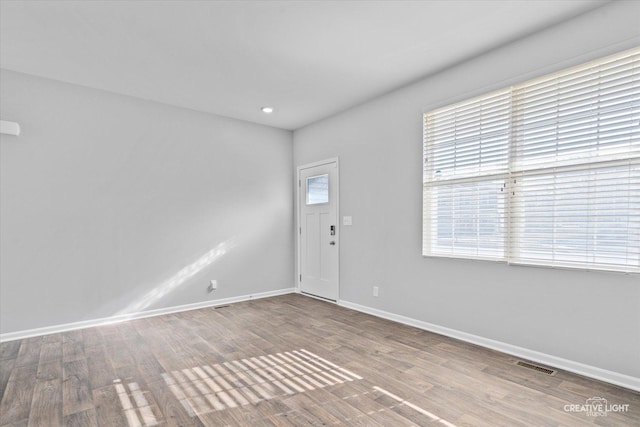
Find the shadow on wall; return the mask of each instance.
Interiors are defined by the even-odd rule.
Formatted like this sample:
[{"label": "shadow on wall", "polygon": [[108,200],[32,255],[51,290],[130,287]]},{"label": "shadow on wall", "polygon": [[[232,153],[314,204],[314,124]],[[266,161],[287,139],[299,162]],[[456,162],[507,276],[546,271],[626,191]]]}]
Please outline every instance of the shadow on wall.
[{"label": "shadow on wall", "polygon": [[131,315],[142,312],[159,301],[166,296],[174,292],[189,279],[227,254],[236,244],[236,239],[233,237],[219,244],[192,263],[180,270],[174,275],[142,296],[136,299],[123,309],[115,313],[115,316]]}]

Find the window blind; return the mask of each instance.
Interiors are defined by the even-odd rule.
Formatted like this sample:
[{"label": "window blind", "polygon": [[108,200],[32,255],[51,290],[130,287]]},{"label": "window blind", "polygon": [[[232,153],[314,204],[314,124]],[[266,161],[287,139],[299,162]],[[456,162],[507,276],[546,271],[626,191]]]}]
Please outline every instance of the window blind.
[{"label": "window blind", "polygon": [[504,90],[435,111],[425,116],[424,134],[425,148],[424,177],[424,223],[423,238],[425,251],[432,255],[457,256],[492,259],[502,259],[504,255],[504,180],[509,167],[510,90]]},{"label": "window blind", "polygon": [[427,256],[445,256],[501,260],[514,263],[639,272],[640,268],[640,48],[628,51],[430,112],[424,115],[423,218],[423,254]]}]

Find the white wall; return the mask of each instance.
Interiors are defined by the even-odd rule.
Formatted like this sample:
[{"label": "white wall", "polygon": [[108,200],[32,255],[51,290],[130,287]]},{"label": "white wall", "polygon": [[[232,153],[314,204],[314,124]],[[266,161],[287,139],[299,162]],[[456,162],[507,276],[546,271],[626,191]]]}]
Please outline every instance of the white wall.
[{"label": "white wall", "polygon": [[[1,333],[5,333],[204,301],[290,288],[293,284],[292,136],[289,132],[3,70],[0,75],[1,119],[20,122],[23,131],[20,137],[1,135],[0,220],[1,245],[0,316]],[[205,291],[210,279],[218,279],[219,289],[210,295]]]},{"label": "white wall", "polygon": [[[353,227],[341,227],[340,298],[345,301],[434,324],[634,377],[640,377],[640,277],[636,275],[511,266],[491,262],[422,258],[421,253],[422,199],[422,115],[423,111],[640,44],[640,2],[618,2],[494,51],[340,114],[294,132],[294,164],[299,165],[334,156],[340,157],[340,215],[353,215]],[[372,297],[372,285],[380,286],[380,297]]]}]

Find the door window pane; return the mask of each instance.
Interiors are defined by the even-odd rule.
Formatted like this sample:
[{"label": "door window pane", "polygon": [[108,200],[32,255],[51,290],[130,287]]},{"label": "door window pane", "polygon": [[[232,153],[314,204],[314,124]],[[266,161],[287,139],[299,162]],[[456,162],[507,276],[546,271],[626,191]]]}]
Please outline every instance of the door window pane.
[{"label": "door window pane", "polygon": [[329,202],[329,177],[327,173],[323,175],[314,176],[306,179],[306,204],[309,205],[320,204]]}]

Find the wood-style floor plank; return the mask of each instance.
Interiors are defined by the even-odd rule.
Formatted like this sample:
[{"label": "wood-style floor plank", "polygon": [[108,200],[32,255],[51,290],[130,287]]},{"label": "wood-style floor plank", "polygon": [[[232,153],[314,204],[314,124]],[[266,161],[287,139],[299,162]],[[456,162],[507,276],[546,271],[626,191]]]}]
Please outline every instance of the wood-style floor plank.
[{"label": "wood-style floor plank", "polygon": [[62,342],[63,358],[63,362],[69,362],[82,359],[85,357],[84,350],[84,345],[82,329],[77,331],[73,331],[62,333]]},{"label": "wood-style floor plank", "polygon": [[0,343],[0,360],[10,359],[14,359],[17,357],[21,342],[20,340],[11,341]]},{"label": "wood-style floor plank", "polygon": [[[562,371],[553,377],[515,366],[516,357],[297,295],[289,295],[209,308],[9,342],[0,344],[0,426],[119,426],[128,427],[154,425],[194,427],[215,426],[257,426],[274,427],[339,425],[360,426],[509,426],[640,426],[640,393]],[[629,404],[629,411],[598,417],[563,410],[566,404],[580,405],[596,395],[614,404]]]},{"label": "wood-style floor plank", "polygon": [[93,346],[85,350],[90,385],[93,390],[112,385],[115,378],[116,378],[115,373],[107,356],[105,348],[101,346]]},{"label": "wood-style floor plank", "polygon": [[28,427],[56,427],[62,425],[62,421],[61,400],[62,396],[61,389],[61,379],[57,379],[37,381],[34,388],[31,408],[29,414]]},{"label": "wood-style floor plank", "polygon": [[[4,396],[7,385],[13,369],[15,363],[15,359],[4,359],[0,361],[0,396]],[[2,397],[0,397],[0,400],[2,400]]]},{"label": "wood-style floor plank", "polygon": [[22,339],[20,346],[16,359],[15,366],[18,367],[25,366],[33,364],[37,364],[39,361],[40,353],[42,345],[42,337],[33,337],[33,338]]},{"label": "wood-style floor plank", "polygon": [[36,379],[43,381],[59,379],[61,380],[63,377],[63,371],[62,360],[51,360],[53,361],[41,362],[37,367]]},{"label": "wood-style floor plank", "polygon": [[114,386],[108,386],[93,390],[92,395],[96,413],[96,417],[98,421],[98,426],[123,427],[130,427]]},{"label": "wood-style floor plank", "polygon": [[11,424],[17,424],[28,420],[33,396],[33,390],[35,386],[38,365],[34,364],[24,366],[13,367],[10,377],[0,404],[0,425]]},{"label": "wood-style floor plank", "polygon": [[204,426],[198,417],[190,417],[182,405],[168,387],[164,381],[147,382],[146,387],[153,397],[153,399],[163,415],[165,423],[169,426],[198,427]]},{"label": "wood-style floor plank", "polygon": [[85,359],[78,359],[63,364],[62,410],[63,415],[66,416],[79,412],[85,411],[94,407],[89,379],[87,364]]},{"label": "wood-style floor plank", "polygon": [[98,427],[97,417],[95,409],[90,409],[85,411],[79,412],[65,416],[62,424],[66,427]]}]

